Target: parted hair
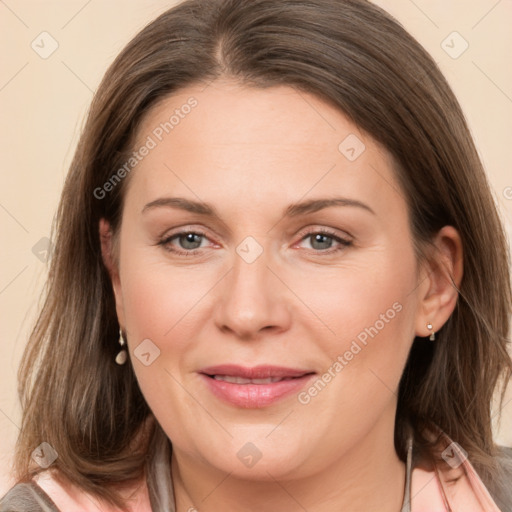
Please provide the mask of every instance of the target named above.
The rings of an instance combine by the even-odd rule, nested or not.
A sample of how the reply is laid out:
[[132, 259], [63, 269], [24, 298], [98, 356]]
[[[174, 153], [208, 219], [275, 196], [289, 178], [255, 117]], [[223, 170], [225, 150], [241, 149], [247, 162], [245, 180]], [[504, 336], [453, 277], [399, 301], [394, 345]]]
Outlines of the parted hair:
[[55, 247], [44, 292], [44, 302], [28, 342], [19, 370], [19, 393], [23, 412], [21, 429], [16, 447], [14, 475], [23, 482], [42, 469], [31, 462], [31, 452], [45, 440], [59, 453], [53, 466], [67, 479], [87, 492], [123, 508], [118, 486], [147, 477], [155, 510], [165, 510], [168, 461], [161, 459], [169, 442], [142, 396], [130, 361], [122, 367], [115, 364], [119, 328], [111, 281], [102, 259], [98, 221], [108, 219], [115, 234], [120, 227], [126, 178], [101, 199], [93, 192], [103, 186], [131, 155], [138, 128], [148, 111], [169, 95], [190, 86], [225, 77], [256, 88], [286, 85], [317, 96], [340, 110], [362, 130], [384, 146], [393, 158], [394, 170], [406, 203], [418, 259], [426, 258], [432, 237], [445, 225], [455, 226], [462, 238], [464, 272], [455, 309], [433, 343], [415, 338], [399, 387], [394, 444], [398, 454], [405, 461], [405, 437], [411, 428], [418, 450], [433, 450], [427, 431], [435, 424], [464, 448], [480, 476], [499, 502], [508, 505], [499, 448], [493, 438], [492, 399], [510, 379], [512, 366], [508, 351], [511, 306], [510, 263], [504, 232], [485, 173], [459, 103], [435, 62], [414, 38], [389, 14], [366, 0], [186, 0], [149, 23], [125, 47], [108, 69], [94, 96], [65, 182], [51, 235]]

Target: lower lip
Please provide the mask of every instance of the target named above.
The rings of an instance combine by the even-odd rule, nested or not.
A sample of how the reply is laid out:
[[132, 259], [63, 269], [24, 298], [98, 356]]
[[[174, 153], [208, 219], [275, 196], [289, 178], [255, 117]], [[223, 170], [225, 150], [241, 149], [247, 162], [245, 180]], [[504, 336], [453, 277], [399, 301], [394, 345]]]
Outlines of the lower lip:
[[309, 374], [301, 377], [265, 384], [237, 384], [215, 379], [204, 374], [199, 374], [213, 394], [219, 398], [241, 408], [260, 408], [268, 406], [293, 393], [298, 393], [315, 374]]

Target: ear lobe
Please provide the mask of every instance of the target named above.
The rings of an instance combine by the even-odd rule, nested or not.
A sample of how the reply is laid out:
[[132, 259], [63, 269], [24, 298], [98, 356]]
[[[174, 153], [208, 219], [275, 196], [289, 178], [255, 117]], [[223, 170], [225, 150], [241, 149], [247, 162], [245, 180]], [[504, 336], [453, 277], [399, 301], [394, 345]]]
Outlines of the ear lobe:
[[426, 271], [425, 286], [420, 287], [422, 294], [419, 298], [421, 303], [419, 312], [417, 316], [416, 335], [422, 337], [428, 336], [432, 333], [427, 327], [428, 322], [432, 324], [434, 332], [439, 330], [446, 322], [454, 311], [459, 295], [458, 290], [462, 281], [463, 271], [463, 252], [462, 241], [457, 230], [451, 226], [445, 226], [438, 233], [433, 241], [434, 249], [428, 263]]

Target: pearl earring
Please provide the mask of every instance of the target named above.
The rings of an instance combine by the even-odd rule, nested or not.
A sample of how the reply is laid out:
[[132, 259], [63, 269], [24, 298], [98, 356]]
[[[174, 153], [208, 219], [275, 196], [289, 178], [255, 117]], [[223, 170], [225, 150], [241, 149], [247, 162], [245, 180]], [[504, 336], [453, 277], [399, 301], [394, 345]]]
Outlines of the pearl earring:
[[[126, 363], [127, 359], [127, 353], [126, 349], [123, 348], [116, 356], [115, 361], [118, 365], [123, 365]], [[119, 344], [120, 344], [122, 348], [126, 343], [123, 336], [121, 328], [120, 327], [119, 334]]]
[[435, 339], [435, 332], [432, 330], [433, 328], [432, 324], [429, 322], [427, 325], [427, 330], [428, 328], [431, 332], [432, 331], [429, 338], [432, 341], [436, 340]]

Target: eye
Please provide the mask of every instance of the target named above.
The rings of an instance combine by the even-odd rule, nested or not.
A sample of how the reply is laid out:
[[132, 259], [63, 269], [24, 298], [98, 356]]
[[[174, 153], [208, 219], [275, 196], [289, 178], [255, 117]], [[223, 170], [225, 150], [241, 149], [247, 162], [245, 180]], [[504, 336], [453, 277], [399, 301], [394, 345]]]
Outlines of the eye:
[[[189, 256], [198, 253], [202, 243], [207, 238], [204, 233], [197, 231], [182, 231], [165, 237], [158, 243], [161, 245], [168, 251], [181, 255]], [[174, 241], [178, 244], [173, 244]]]
[[[204, 248], [203, 242], [208, 239], [206, 234], [200, 231], [194, 230], [188, 230], [175, 233], [164, 237], [157, 243], [168, 251], [181, 256], [191, 256], [200, 253], [200, 249]], [[351, 245], [352, 241], [339, 236], [336, 232], [323, 228], [321, 229], [311, 230], [303, 235], [301, 241], [309, 240], [314, 253], [321, 254], [331, 254], [342, 250]]]
[[[352, 244], [352, 241], [341, 237], [336, 233], [325, 228], [313, 230], [306, 233], [301, 240], [301, 241], [309, 240], [314, 252], [330, 254], [344, 249]], [[333, 244], [338, 244], [333, 247]]]

